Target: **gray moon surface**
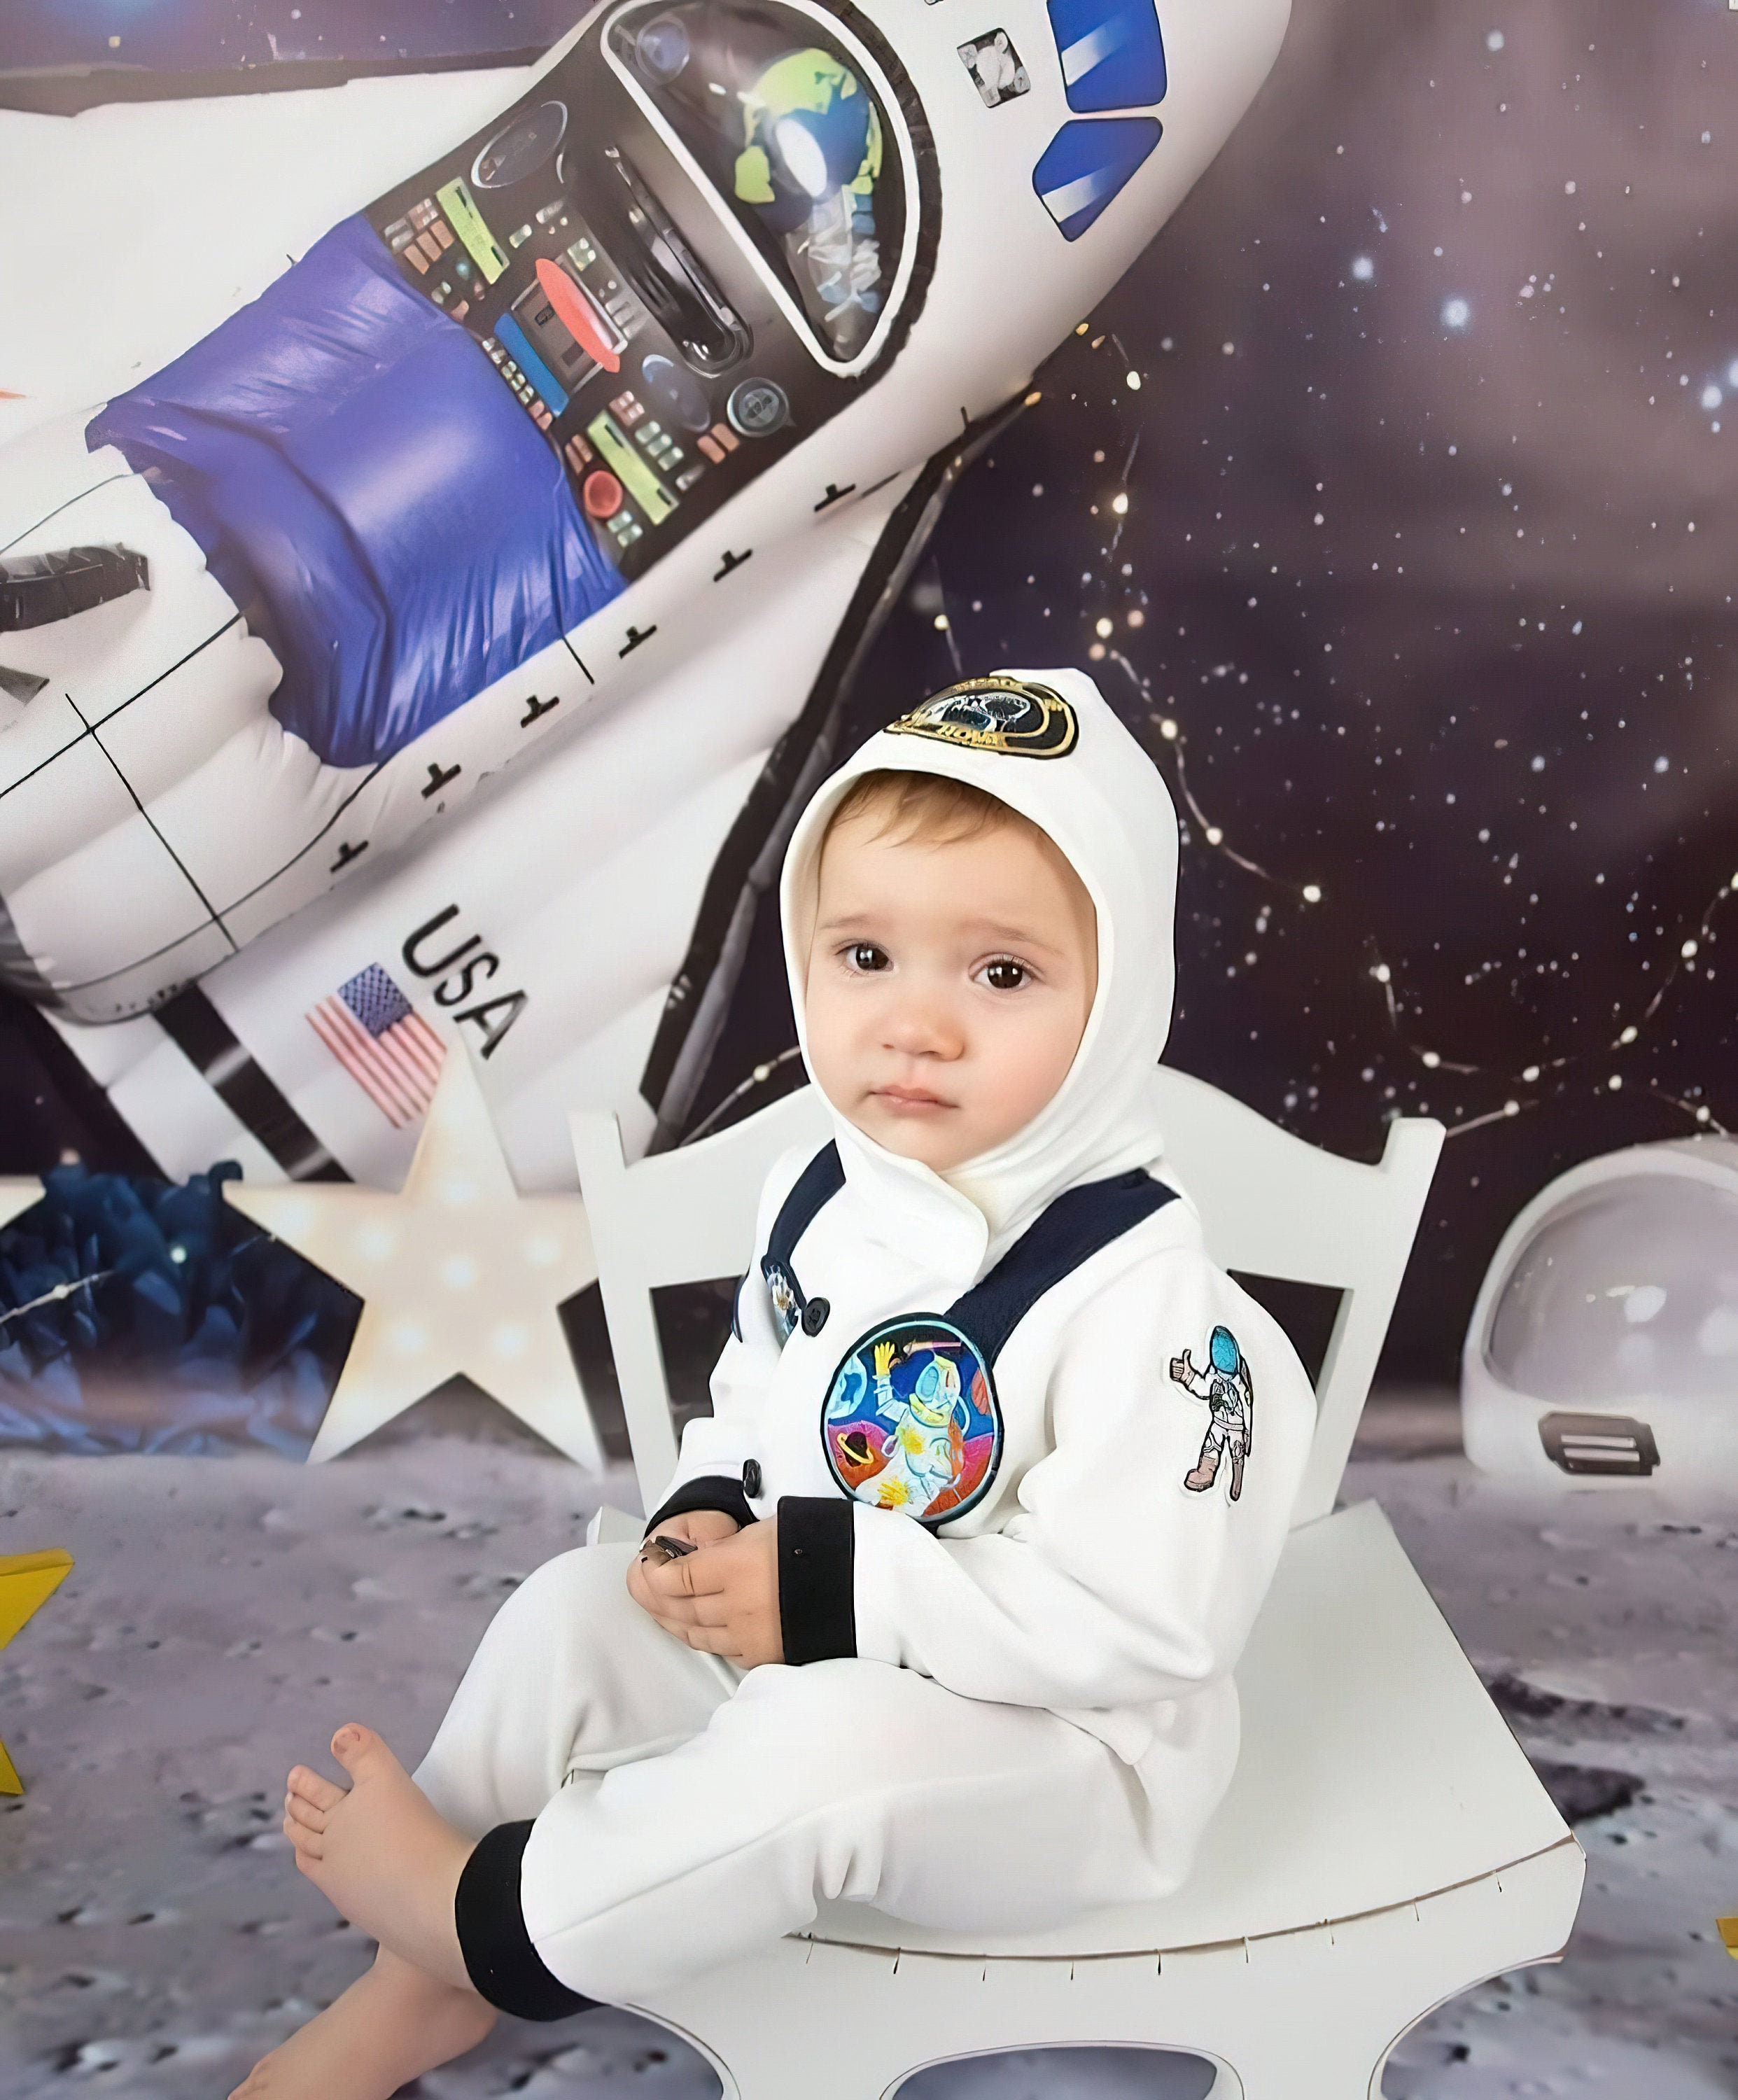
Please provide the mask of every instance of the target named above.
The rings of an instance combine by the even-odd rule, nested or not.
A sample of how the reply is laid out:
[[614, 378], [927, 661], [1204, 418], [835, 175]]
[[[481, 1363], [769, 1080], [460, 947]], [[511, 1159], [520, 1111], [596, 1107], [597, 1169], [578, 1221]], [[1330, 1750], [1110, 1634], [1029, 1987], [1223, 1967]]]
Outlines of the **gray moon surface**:
[[[0, 1657], [0, 1730], [29, 1790], [0, 1804], [0, 2100], [43, 2100], [91, 2087], [155, 2100], [210, 2100], [360, 1974], [372, 1951], [298, 1875], [278, 1826], [285, 1774], [351, 1718], [374, 1724], [409, 1762], [421, 1754], [494, 1608], [538, 1562], [576, 1543], [598, 1498], [633, 1505], [628, 1476], [588, 1477], [478, 1400], [438, 1397], [337, 1462], [302, 1467], [279, 1458], [0, 1456], [0, 1510], [12, 1551], [65, 1546], [76, 1568]], [[1738, 1520], [1675, 1510], [1648, 1490], [1528, 1500], [1476, 1475], [1453, 1450], [1452, 1405], [1375, 1406], [1345, 1498], [1378, 1499], [1469, 1653], [1572, 1816], [1590, 1860], [1586, 1895], [1565, 1960], [1492, 1982], [1447, 2005], [1400, 2044], [1385, 2075], [1387, 2100], [1521, 2100], [1521, 2095], [1648, 2094], [1650, 2100], [1714, 2100], [1738, 2089], [1738, 1968], [1721, 1948], [1713, 1921], [1738, 1908], [1738, 1644], [1732, 1638]], [[717, 2083], [682, 2044], [628, 2014], [601, 2011], [554, 2027], [504, 2020], [481, 2049], [420, 2081], [428, 2100], [473, 2100], [516, 2090], [537, 2100], [708, 2100]], [[1118, 2051], [1010, 2055], [932, 2069], [906, 2088], [914, 2100], [1202, 2100], [1199, 2061]]]

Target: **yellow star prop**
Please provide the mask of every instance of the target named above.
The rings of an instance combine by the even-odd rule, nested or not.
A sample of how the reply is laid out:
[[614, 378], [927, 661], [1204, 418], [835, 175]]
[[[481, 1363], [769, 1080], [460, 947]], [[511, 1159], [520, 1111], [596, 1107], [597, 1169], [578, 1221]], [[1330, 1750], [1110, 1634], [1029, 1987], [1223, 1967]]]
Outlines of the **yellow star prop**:
[[[74, 1564], [71, 1555], [61, 1549], [0, 1558], [0, 1648], [4, 1648], [57, 1587]], [[0, 1743], [0, 1793], [21, 1795], [24, 1789], [3, 1743]]]
[[[44, 1553], [0, 1557], [0, 1648], [3, 1648], [51, 1593], [73, 1564], [69, 1555], [55, 1549]], [[41, 1180], [33, 1178], [0, 1178], [0, 1229], [40, 1202], [45, 1191]], [[0, 1743], [0, 1793], [20, 1795], [24, 1789], [3, 1743]]]
[[228, 1202], [364, 1300], [356, 1332], [309, 1458], [324, 1461], [351, 1447], [454, 1374], [463, 1373], [553, 1445], [586, 1467], [601, 1468], [602, 1451], [556, 1308], [596, 1278], [584, 1207], [577, 1196], [518, 1194], [467, 1051], [449, 1049], [404, 1189], [397, 1195], [341, 1184], [223, 1185]]

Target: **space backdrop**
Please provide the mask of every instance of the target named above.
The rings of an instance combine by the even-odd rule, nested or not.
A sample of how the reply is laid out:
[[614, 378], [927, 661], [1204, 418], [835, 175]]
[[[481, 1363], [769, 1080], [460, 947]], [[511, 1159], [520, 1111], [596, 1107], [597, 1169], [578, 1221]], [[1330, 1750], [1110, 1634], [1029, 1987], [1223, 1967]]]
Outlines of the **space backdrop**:
[[[967, 472], [852, 691], [849, 731], [864, 735], [934, 686], [991, 665], [1086, 662], [1165, 773], [1185, 824], [1172, 1059], [1320, 1145], [1374, 1158], [1396, 1113], [1439, 1116], [1450, 1134], [1384, 1365], [1392, 1382], [1447, 1383], [1485, 1263], [1509, 1219], [1568, 1163], [1629, 1144], [1738, 1125], [1738, 970], [1721, 946], [1738, 929], [1738, 727], [1731, 589], [1738, 569], [1738, 15], [1721, 0], [1297, 0], [1286, 50], [1250, 117], [1175, 220], [1038, 377], [1039, 395]], [[78, 1442], [51, 1369], [59, 1351], [111, 1348], [140, 1370], [227, 1348], [273, 1396], [246, 1431], [293, 1450], [311, 1434], [353, 1308], [325, 1279], [242, 1235], [205, 1185], [167, 1187], [42, 1018], [15, 1001], [0, 1009], [0, 1174], [56, 1172], [55, 1202], [0, 1235], [0, 1434]], [[569, 26], [554, 0], [311, 0], [289, 4], [55, 2], [0, 29], [0, 104], [68, 112], [101, 100], [315, 84], [357, 72], [523, 62]], [[693, 1113], [701, 1119], [794, 1040], [769, 907]], [[99, 1267], [120, 1283], [83, 1292], [77, 1335], [61, 1302], [15, 1320], [7, 1312]]]

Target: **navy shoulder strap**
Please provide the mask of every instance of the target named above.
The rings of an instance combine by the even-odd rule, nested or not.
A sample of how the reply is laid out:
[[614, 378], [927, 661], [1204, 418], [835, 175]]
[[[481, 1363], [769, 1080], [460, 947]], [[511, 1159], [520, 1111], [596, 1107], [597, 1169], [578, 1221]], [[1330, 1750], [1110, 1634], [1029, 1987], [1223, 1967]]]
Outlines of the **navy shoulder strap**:
[[986, 1277], [950, 1307], [947, 1316], [977, 1344], [986, 1365], [992, 1365], [1016, 1326], [1041, 1296], [1092, 1256], [1176, 1199], [1176, 1192], [1138, 1168], [1123, 1174], [1065, 1191], [1052, 1201]]
[[762, 1264], [763, 1271], [777, 1268], [793, 1281], [791, 1263], [795, 1248], [815, 1215], [844, 1185], [845, 1175], [836, 1144], [830, 1141], [805, 1166], [783, 1202], [771, 1229]]

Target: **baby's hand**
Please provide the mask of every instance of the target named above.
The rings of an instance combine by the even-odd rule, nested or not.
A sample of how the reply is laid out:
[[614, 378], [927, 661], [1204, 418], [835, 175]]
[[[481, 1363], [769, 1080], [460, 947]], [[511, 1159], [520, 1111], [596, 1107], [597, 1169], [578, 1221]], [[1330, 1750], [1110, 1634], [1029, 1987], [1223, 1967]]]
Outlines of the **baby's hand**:
[[[699, 1509], [661, 1520], [657, 1526], [658, 1534], [685, 1541], [697, 1548], [716, 1543], [733, 1535], [739, 1528], [735, 1519], [721, 1511]], [[661, 1555], [649, 1550], [652, 1543], [649, 1538], [628, 1565], [627, 1584], [630, 1595], [640, 1606], [658, 1616], [645, 1578], [649, 1568], [660, 1564]]]
[[655, 1564], [637, 1558], [629, 1566], [630, 1593], [664, 1629], [697, 1651], [720, 1655], [743, 1670], [783, 1661], [778, 1584], [776, 1520], [766, 1519], [672, 1562]]
[[729, 1537], [740, 1528], [736, 1519], [719, 1510], [699, 1509], [659, 1521], [657, 1529], [659, 1533], [683, 1539], [697, 1546], [714, 1543]]

